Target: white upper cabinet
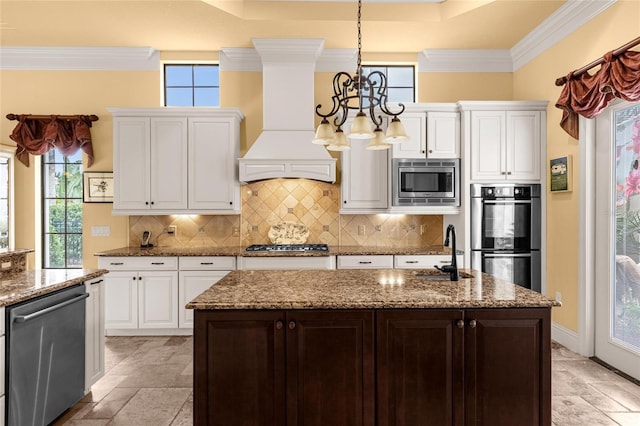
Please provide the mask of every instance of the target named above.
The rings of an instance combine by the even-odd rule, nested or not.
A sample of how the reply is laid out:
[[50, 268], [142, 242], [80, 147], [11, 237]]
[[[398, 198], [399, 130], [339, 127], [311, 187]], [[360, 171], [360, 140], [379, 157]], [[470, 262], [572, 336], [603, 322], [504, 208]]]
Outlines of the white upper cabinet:
[[392, 144], [392, 154], [393, 158], [425, 158], [427, 141], [426, 138], [426, 113], [422, 112], [405, 112], [399, 117], [409, 139], [401, 143]]
[[[520, 102], [496, 102], [494, 110], [487, 109], [491, 104], [487, 102], [467, 102], [462, 108], [469, 106], [470, 111], [466, 113], [470, 123], [469, 130], [469, 137], [471, 168], [470, 181], [539, 181], [541, 177], [542, 165], [541, 161], [543, 148], [545, 148], [546, 102], [522, 101]], [[474, 110], [477, 104], [481, 105], [482, 109]], [[531, 103], [531, 109], [524, 108]], [[508, 109], [509, 105], [513, 105], [512, 109]]]
[[428, 112], [426, 129], [427, 133], [427, 158], [460, 158], [460, 116], [458, 112]]
[[[454, 110], [458, 108], [453, 104], [412, 104], [409, 111], [399, 116], [410, 139], [402, 143], [393, 145], [392, 150], [393, 158], [441, 159], [446, 158], [460, 158], [460, 113]], [[447, 110], [439, 112], [438, 108]]]
[[237, 109], [221, 108], [186, 108], [120, 109], [112, 108], [108, 110], [114, 115], [114, 214], [222, 214], [240, 213], [240, 195], [237, 174], [237, 159], [239, 155], [239, 126], [243, 116]]

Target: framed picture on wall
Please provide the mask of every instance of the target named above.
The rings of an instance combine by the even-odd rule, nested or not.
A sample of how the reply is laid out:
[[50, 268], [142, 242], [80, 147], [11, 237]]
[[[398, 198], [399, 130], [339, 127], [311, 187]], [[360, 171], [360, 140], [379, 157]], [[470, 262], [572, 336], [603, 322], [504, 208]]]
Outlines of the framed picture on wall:
[[88, 203], [113, 203], [114, 190], [113, 187], [114, 183], [113, 176], [113, 172], [83, 172], [83, 202]]
[[571, 155], [555, 158], [550, 160], [550, 175], [549, 179], [551, 192], [568, 192], [572, 190], [572, 180]]

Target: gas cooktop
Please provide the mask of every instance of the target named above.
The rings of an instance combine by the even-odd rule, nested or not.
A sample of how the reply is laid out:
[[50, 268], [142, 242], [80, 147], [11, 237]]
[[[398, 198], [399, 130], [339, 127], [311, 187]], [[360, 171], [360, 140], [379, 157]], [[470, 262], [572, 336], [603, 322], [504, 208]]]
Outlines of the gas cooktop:
[[329, 248], [327, 244], [255, 244], [246, 248], [246, 252], [328, 252]]

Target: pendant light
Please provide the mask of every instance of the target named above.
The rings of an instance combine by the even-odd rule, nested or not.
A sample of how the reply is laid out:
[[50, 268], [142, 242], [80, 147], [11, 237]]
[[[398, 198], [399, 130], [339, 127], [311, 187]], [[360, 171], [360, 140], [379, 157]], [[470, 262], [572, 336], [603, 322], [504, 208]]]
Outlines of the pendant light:
[[[349, 143], [342, 129], [348, 117], [349, 110], [358, 110], [356, 115], [347, 138], [360, 139], [374, 139], [365, 148], [370, 149], [388, 149], [388, 143], [400, 143], [408, 138], [398, 116], [404, 112], [405, 107], [402, 103], [398, 104], [399, 110], [392, 113], [387, 104], [387, 78], [385, 74], [379, 71], [373, 71], [365, 76], [362, 71], [361, 50], [361, 18], [362, 0], [358, 0], [357, 27], [358, 40], [356, 73], [352, 75], [346, 72], [340, 72], [335, 75], [333, 81], [332, 109], [327, 114], [321, 113], [322, 105], [318, 104], [316, 108], [316, 113], [322, 120], [316, 131], [313, 143], [327, 145], [329, 150], [344, 150], [349, 148]], [[389, 124], [389, 130], [385, 138], [381, 130], [383, 122], [382, 114], [392, 118]], [[329, 118], [333, 120], [336, 130], [334, 133]]]

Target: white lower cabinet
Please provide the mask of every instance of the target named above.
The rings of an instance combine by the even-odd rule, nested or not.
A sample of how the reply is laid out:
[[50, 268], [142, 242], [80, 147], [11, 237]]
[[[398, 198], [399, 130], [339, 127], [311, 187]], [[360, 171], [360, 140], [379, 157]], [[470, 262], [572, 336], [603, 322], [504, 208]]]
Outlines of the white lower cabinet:
[[[394, 255], [394, 268], [399, 269], [432, 269], [436, 266], [440, 267], [451, 264], [451, 255]], [[456, 257], [458, 268], [462, 268], [464, 264], [464, 256], [459, 254]]]
[[136, 330], [148, 329], [153, 330], [178, 329], [178, 264], [177, 257], [100, 257], [99, 266], [110, 271], [105, 277], [105, 326], [107, 335], [136, 334]]
[[179, 266], [178, 323], [179, 328], [193, 328], [193, 309], [185, 309], [185, 305], [221, 279], [231, 271], [236, 269], [236, 258], [229, 256], [221, 256], [219, 257], [179, 257]]
[[392, 269], [394, 265], [394, 255], [339, 255], [337, 258], [337, 269]]
[[85, 393], [89, 392], [92, 385], [104, 375], [105, 371], [105, 311], [104, 307], [105, 299], [104, 277], [85, 282], [86, 290], [89, 296], [86, 300], [85, 360]]
[[335, 256], [281, 256], [270, 256], [246, 257], [238, 256], [238, 269], [243, 270], [274, 270], [281, 269], [285, 270], [304, 269], [335, 269]]

